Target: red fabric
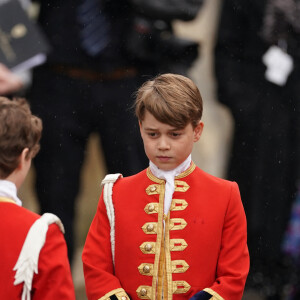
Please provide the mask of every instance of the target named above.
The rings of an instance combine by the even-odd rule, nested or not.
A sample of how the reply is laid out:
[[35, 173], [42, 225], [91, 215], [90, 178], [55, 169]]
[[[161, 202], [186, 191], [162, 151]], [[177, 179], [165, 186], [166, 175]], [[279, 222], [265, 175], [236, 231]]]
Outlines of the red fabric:
[[[38, 265], [38, 274], [35, 274], [33, 278], [31, 300], [48, 300], [58, 299], [75, 300], [75, 295], [71, 274], [70, 267], [67, 257], [67, 249], [64, 237], [59, 228], [56, 224], [51, 224], [48, 230], [45, 244], [40, 253]], [[31, 226], [40, 216], [24, 208], [15, 205], [17, 204], [0, 202], [0, 218], [1, 222], [0, 229], [1, 252], [0, 259], [0, 299], [20, 300], [22, 295], [23, 283], [14, 287], [14, 281], [15, 271], [12, 270], [16, 263], [28, 232]]]
[[[188, 245], [184, 251], [170, 251], [171, 261], [178, 260], [184, 260], [190, 265], [186, 273], [172, 273], [172, 281], [186, 281], [191, 287], [188, 292], [180, 294], [173, 294], [172, 299], [188, 299], [205, 288], [210, 288], [226, 300], [241, 300], [245, 283], [249, 268], [249, 256], [246, 241], [247, 237], [246, 220], [237, 184], [214, 177], [197, 168], [191, 174], [178, 180], [186, 182], [190, 187], [186, 192], [175, 191], [172, 199], [185, 199], [188, 203], [187, 209], [180, 211], [170, 211], [170, 218], [182, 218], [187, 222], [187, 226], [180, 230], [170, 230], [170, 239], [184, 239]], [[136, 290], [139, 286], [151, 286], [153, 277], [139, 274], [138, 266], [143, 263], [149, 263], [154, 264], [156, 254], [143, 254], [139, 247], [145, 241], [156, 242], [157, 234], [145, 234], [141, 227], [147, 222], [158, 222], [158, 213], [148, 214], [143, 210], [148, 203], [159, 202], [159, 195], [147, 195], [145, 191], [148, 186], [156, 183], [148, 178], [145, 170], [137, 175], [121, 179], [116, 182], [113, 189], [113, 199], [115, 210], [115, 269], [114, 273], [111, 257], [110, 236], [110, 228], [103, 199], [101, 195], [96, 214], [89, 230], [83, 253], [83, 261], [88, 300], [96, 300], [113, 290], [119, 288], [124, 288], [132, 299], [139, 299]]]

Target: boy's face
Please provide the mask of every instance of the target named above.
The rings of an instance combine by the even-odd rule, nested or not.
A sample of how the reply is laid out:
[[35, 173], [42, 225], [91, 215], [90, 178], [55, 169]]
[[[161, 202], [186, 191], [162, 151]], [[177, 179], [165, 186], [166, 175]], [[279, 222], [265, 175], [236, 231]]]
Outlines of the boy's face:
[[178, 129], [164, 123], [159, 122], [153, 115], [146, 110], [144, 120], [140, 124], [140, 130], [144, 145], [145, 151], [147, 156], [159, 169], [167, 171], [174, 169], [178, 166], [191, 154], [194, 142], [198, 141], [201, 135], [203, 128], [203, 123], [199, 122], [198, 126], [194, 129], [190, 122], [184, 129]]

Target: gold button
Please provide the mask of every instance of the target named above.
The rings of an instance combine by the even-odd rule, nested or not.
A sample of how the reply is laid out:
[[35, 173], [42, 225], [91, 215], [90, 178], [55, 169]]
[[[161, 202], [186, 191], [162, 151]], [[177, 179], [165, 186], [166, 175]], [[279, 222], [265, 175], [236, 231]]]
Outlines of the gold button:
[[157, 191], [155, 190], [157, 189], [156, 186], [151, 186], [150, 189], [151, 192]]
[[154, 204], [149, 204], [148, 209], [150, 212], [154, 211], [155, 208]]
[[152, 224], [148, 224], [147, 227], [147, 231], [150, 232], [154, 230], [154, 225]]
[[121, 299], [122, 300], [127, 300], [127, 297], [126, 296], [122, 296]]
[[141, 296], [146, 296], [147, 294], [147, 290], [144, 288], [142, 288], [140, 292]]
[[156, 191], [156, 186], [151, 186], [150, 189], [151, 193], [152, 192]]
[[144, 273], [149, 273], [150, 271], [150, 266], [149, 265], [145, 265], [143, 268]]
[[152, 244], [148, 243], [147, 243], [144, 248], [145, 250], [149, 252], [150, 251], [152, 250]]

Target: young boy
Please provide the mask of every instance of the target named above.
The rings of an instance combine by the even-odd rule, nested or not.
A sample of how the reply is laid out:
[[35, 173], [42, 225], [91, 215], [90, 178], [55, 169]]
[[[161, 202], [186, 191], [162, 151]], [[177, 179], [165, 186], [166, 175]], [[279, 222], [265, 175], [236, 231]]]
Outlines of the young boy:
[[58, 299], [75, 300], [75, 295], [67, 253], [66, 244], [62, 233], [63, 227], [59, 219], [54, 214], [45, 214], [41, 216], [21, 207], [22, 203], [17, 194], [17, 190], [21, 185], [29, 170], [32, 158], [39, 152], [39, 142], [43, 125], [40, 119], [32, 115], [27, 102], [23, 99], [10, 100], [4, 97], [0, 97], [0, 221], [0, 239], [1, 243], [0, 254], [0, 299], [21, 300], [39, 299], [48, 300]]
[[203, 129], [202, 116], [202, 100], [199, 90], [191, 80], [179, 75], [165, 74], [145, 83], [138, 91], [135, 106], [146, 153], [150, 161], [149, 168], [133, 176], [124, 178], [120, 174], [108, 175], [104, 180], [104, 189], [100, 199], [96, 214], [90, 228], [83, 251], [83, 261], [87, 295], [89, 299], [111, 300], [142, 299], [158, 299], [237, 300], [241, 299], [249, 267], [249, 258], [246, 240], [246, 220], [237, 184], [214, 177], [202, 171], [191, 160], [192, 145], [199, 140]]

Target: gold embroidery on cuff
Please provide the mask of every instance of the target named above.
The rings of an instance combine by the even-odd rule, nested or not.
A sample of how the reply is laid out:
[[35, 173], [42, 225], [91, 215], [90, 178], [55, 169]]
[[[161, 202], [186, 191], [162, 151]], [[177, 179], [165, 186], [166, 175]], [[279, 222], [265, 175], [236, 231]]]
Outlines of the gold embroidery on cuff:
[[173, 211], [178, 211], [185, 210], [185, 209], [188, 205], [189, 204], [185, 201], [187, 200], [181, 199], [173, 199], [171, 205], [170, 210]]
[[172, 266], [172, 273], [182, 273], [186, 272], [186, 271], [189, 267], [189, 266], [186, 261], [182, 260], [175, 260], [171, 262]]
[[185, 293], [192, 287], [185, 281], [173, 281], [173, 294], [180, 294]]
[[158, 213], [158, 211], [159, 203], [149, 203], [145, 206], [144, 211], [148, 214]]
[[202, 290], [212, 295], [213, 297], [212, 296], [211, 300], [224, 300], [224, 298], [222, 297], [217, 293], [213, 290], [209, 288], [204, 288], [206, 289]]
[[161, 190], [161, 189], [160, 185], [156, 184], [153, 184], [149, 185], [146, 189], [146, 193], [149, 195], [160, 194]]
[[114, 295], [116, 296], [118, 300], [128, 300], [130, 299], [128, 295], [126, 293], [124, 289], [120, 288], [113, 290], [106, 294], [102, 297], [97, 300], [110, 300], [110, 296]]
[[149, 234], [156, 234], [157, 232], [157, 223], [153, 222], [147, 222], [149, 223], [145, 223], [142, 227], [142, 231], [143, 229], [144, 233]]
[[136, 289], [137, 294], [140, 299], [152, 299], [152, 288], [149, 286], [139, 286], [137, 290]]
[[152, 276], [153, 274], [153, 264], [145, 263], [143, 263], [138, 266], [138, 271], [139, 269], [140, 274], [148, 276]]
[[184, 239], [170, 239], [170, 251], [183, 251], [188, 245]]
[[172, 218], [174, 219], [170, 219], [170, 225], [169, 230], [181, 230], [185, 228], [187, 224], [187, 223], [184, 219], [180, 218]]
[[175, 191], [184, 192], [186, 192], [190, 187], [186, 182], [178, 180], [175, 180]]
[[145, 242], [140, 245], [140, 250], [145, 254], [155, 254], [155, 249], [156, 243], [154, 242]]

